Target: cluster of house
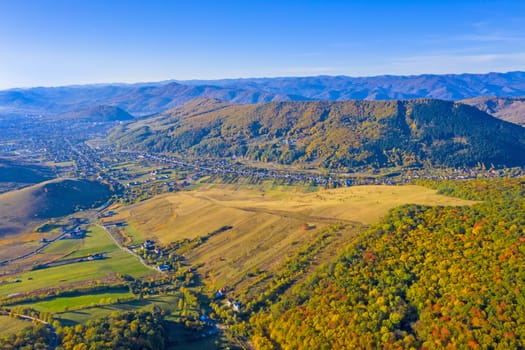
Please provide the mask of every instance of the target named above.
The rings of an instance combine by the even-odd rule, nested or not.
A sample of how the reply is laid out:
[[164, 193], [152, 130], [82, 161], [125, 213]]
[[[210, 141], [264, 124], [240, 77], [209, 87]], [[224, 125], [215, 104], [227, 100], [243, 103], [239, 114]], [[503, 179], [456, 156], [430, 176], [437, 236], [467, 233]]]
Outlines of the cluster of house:
[[[241, 311], [241, 304], [236, 300], [234, 300], [230, 298], [229, 297], [226, 301], [226, 306], [231, 307], [233, 311], [237, 313]], [[215, 299], [219, 299], [226, 298], [226, 292], [225, 288], [220, 288], [215, 294]]]
[[147, 239], [141, 246], [142, 248], [146, 250], [152, 250], [156, 255], [157, 253], [157, 257], [160, 257], [164, 254], [161, 248], [155, 246], [155, 242], [151, 240]]
[[87, 231], [82, 225], [87, 223], [87, 220], [78, 218], [70, 218], [69, 222], [67, 226], [61, 228], [61, 230], [62, 234], [63, 232], [62, 239], [79, 239], [84, 238], [87, 232]]
[[[131, 249], [135, 249], [134, 250], [139, 247], [143, 249], [148, 251], [152, 251], [159, 257], [163, 256], [163, 251], [158, 247], [156, 247], [155, 243], [156, 242], [151, 240], [147, 239], [139, 246], [132, 246], [127, 248]], [[156, 267], [160, 272], [168, 271], [172, 267], [166, 264], [162, 264]]]

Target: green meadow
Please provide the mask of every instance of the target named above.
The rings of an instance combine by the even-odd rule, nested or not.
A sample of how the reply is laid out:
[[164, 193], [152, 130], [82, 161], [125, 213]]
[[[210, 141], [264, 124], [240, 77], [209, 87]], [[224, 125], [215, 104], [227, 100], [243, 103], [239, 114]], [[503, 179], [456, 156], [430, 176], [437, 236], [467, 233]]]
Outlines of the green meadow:
[[134, 296], [128, 291], [120, 290], [122, 291], [114, 291], [81, 295], [76, 296], [52, 298], [52, 299], [35, 302], [28, 304], [20, 303], [19, 306], [29, 306], [39, 311], [45, 312], [56, 313], [64, 312], [70, 310], [74, 310], [83, 309], [97, 305], [113, 304], [123, 299], [134, 298]]

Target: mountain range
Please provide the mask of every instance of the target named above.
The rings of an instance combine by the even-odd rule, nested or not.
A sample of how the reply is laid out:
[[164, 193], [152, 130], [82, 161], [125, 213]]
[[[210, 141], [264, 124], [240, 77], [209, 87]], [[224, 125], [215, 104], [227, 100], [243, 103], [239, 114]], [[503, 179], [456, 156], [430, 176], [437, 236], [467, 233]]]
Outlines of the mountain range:
[[261, 103], [275, 101], [342, 100], [356, 99], [363, 100], [387, 100], [423, 98], [432, 98], [448, 100], [458, 100], [491, 95], [501, 97], [514, 97], [525, 96], [525, 71], [503, 73], [443, 75], [390, 76], [360, 77], [334, 76], [268, 78], [214, 80], [206, 81], [167, 81], [154, 83], [85, 85], [57, 87], [42, 87], [23, 89], [13, 89], [0, 91], [0, 112], [24, 114], [29, 113], [52, 115], [68, 112], [99, 105], [107, 105], [119, 107], [134, 115], [141, 116], [154, 114], [177, 106], [198, 97], [209, 97], [239, 104]]
[[430, 74], [406, 76], [397, 76], [389, 75], [365, 77], [331, 76], [238, 79], [232, 79], [205, 81], [185, 81], [181, 83], [195, 85], [208, 84], [228, 88], [249, 89], [265, 91], [270, 93], [291, 95], [316, 100], [348, 100], [352, 99], [367, 100], [387, 100], [400, 99], [431, 98], [447, 100], [457, 100], [479, 96], [492, 95], [502, 97], [512, 97], [525, 95], [525, 72], [509, 72], [507, 73], [470, 74], [457, 74], [435, 75]]

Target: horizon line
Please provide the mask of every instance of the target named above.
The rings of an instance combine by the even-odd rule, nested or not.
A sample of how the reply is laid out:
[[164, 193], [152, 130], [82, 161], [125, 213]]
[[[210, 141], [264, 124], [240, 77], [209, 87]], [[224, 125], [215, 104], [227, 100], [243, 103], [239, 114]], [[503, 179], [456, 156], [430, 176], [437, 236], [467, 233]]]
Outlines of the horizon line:
[[525, 73], [525, 70], [513, 70], [509, 71], [490, 71], [482, 73], [473, 73], [469, 72], [457, 73], [432, 73], [410, 74], [388, 74], [368, 75], [356, 76], [341, 74], [300, 75], [280, 76], [262, 76], [214, 78], [208, 79], [203, 78], [183, 79], [168, 79], [155, 81], [113, 82], [72, 83], [71, 84], [47, 85], [23, 86], [0, 89], [0, 91], [21, 90], [44, 88], [70, 88], [92, 86], [105, 86], [126, 85], [130, 86], [134, 85], [163, 84], [191, 82], [203, 82], [224, 81], [247, 80], [282, 79], [305, 78], [320, 78], [324, 77], [333, 78], [339, 78], [362, 79], [370, 78], [393, 77], [404, 77], [409, 78], [425, 76], [447, 76], [478, 75], [501, 74]]

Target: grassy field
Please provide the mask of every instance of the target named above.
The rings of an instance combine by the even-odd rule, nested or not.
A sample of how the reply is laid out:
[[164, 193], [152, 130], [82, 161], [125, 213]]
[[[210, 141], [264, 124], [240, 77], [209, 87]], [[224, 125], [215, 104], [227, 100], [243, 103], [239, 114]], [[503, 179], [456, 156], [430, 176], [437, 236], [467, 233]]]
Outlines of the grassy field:
[[[84, 309], [95, 304], [111, 304], [115, 303], [120, 299], [124, 299], [133, 297], [133, 295], [127, 291], [111, 291], [113, 292], [95, 293], [91, 294], [67, 297], [62, 297], [31, 303], [27, 305], [39, 311], [58, 313], [70, 310], [75, 310]], [[24, 306], [26, 304], [17, 304], [20, 306]]]
[[89, 320], [107, 316], [114, 312], [130, 311], [137, 310], [146, 310], [150, 309], [155, 305], [165, 310], [172, 311], [176, 310], [176, 306], [178, 301], [178, 296], [157, 296], [138, 300], [136, 300], [108, 305], [97, 306], [93, 307], [87, 307], [81, 310], [59, 312], [55, 314], [55, 318], [65, 325], [73, 325], [87, 322]]
[[359, 186], [330, 190], [322, 190], [315, 192], [308, 192], [306, 187], [279, 186], [268, 190], [267, 186], [252, 186], [202, 185], [196, 190], [160, 196], [153, 199], [121, 210], [114, 220], [125, 220], [129, 223], [130, 229], [140, 232], [147, 237], [159, 239], [163, 244], [177, 239], [201, 236], [225, 225], [238, 226], [259, 216], [265, 217], [274, 216], [293, 219], [303, 222], [315, 221], [326, 222], [357, 222], [368, 224], [375, 222], [393, 207], [408, 203], [432, 205], [467, 205], [473, 202], [439, 195], [434, 190], [417, 186]]
[[[80, 282], [90, 280], [103, 280], [105, 276], [116, 273], [128, 274], [137, 277], [149, 274], [152, 271], [144, 267], [136, 258], [125, 252], [121, 251], [101, 228], [95, 226], [91, 226], [84, 240], [63, 240], [55, 242], [47, 248], [43, 257], [53, 254], [60, 254], [62, 248], [62, 256], [75, 249], [74, 253], [67, 256], [67, 259], [97, 253], [108, 253], [107, 259], [82, 262], [27, 272], [3, 279], [4, 283], [0, 284], [0, 298], [12, 294], [28, 292], [33, 290], [57, 287], [63, 285], [73, 285]], [[21, 282], [13, 282], [16, 278]]]
[[15, 333], [27, 327], [31, 326], [30, 322], [7, 316], [1, 316], [0, 314], [0, 325], [1, 323], [0, 332], [0, 336], [2, 335], [6, 335]]
[[146, 238], [146, 237], [143, 233], [138, 230], [133, 226], [127, 226], [120, 228], [124, 231], [125, 235], [130, 238], [132, 242], [138, 242], [140, 243], [147, 239]]
[[118, 248], [113, 241], [103, 229], [97, 226], [90, 226], [85, 238], [80, 241], [80, 246], [78, 250], [71, 254], [67, 256], [68, 259], [71, 258], [81, 257], [93, 254], [100, 253], [104, 253], [111, 252]]
[[5, 283], [0, 285], [0, 297], [4, 297], [11, 294], [29, 292], [34, 290], [50, 288], [55, 288], [59, 286], [72, 286], [83, 281], [96, 280], [104, 281], [104, 277], [115, 273], [128, 274], [137, 277], [151, 273], [151, 271], [140, 264], [136, 258], [122, 251], [115, 251], [108, 255], [107, 259], [95, 261], [90, 261], [60, 266], [27, 272], [10, 278], [9, 280], [18, 279], [21, 281]]
[[[115, 312], [120, 312], [144, 310], [152, 310], [154, 305], [167, 311], [176, 313], [179, 296], [159, 296], [151, 297], [140, 300], [136, 300], [108, 305], [104, 305], [92, 307], [87, 307], [82, 309], [59, 312], [53, 317], [63, 325], [71, 326], [86, 323], [87, 321], [108, 316]], [[187, 332], [178, 324], [169, 323], [169, 327], [168, 331], [171, 339], [176, 339], [178, 342], [174, 349], [190, 350], [211, 349], [217, 348], [216, 343], [218, 337], [210, 337], [193, 341], [184, 341], [185, 337], [183, 333]], [[167, 316], [168, 321], [172, 320], [174, 316]]]
[[359, 186], [329, 190], [320, 189], [314, 192], [306, 186], [275, 186], [269, 183], [258, 185], [237, 184], [233, 185], [215, 184], [199, 184], [193, 190], [164, 195], [119, 210], [112, 220], [125, 220], [129, 225], [128, 230], [165, 244], [182, 239], [203, 236], [224, 226], [232, 226], [232, 229], [212, 237], [185, 256], [190, 264], [200, 266], [199, 270], [209, 283], [215, 286], [238, 284], [250, 270], [272, 270], [304, 243], [309, 242], [327, 226], [339, 223], [346, 224], [347, 228], [341, 231], [337, 242], [342, 246], [353, 238], [362, 227], [377, 221], [393, 207], [409, 203], [432, 205], [468, 205], [474, 202], [438, 195], [434, 190], [417, 186]]
[[41, 253], [48, 254], [54, 254], [63, 256], [78, 250], [83, 245], [83, 240], [75, 239], [63, 239], [54, 242], [46, 247]]

